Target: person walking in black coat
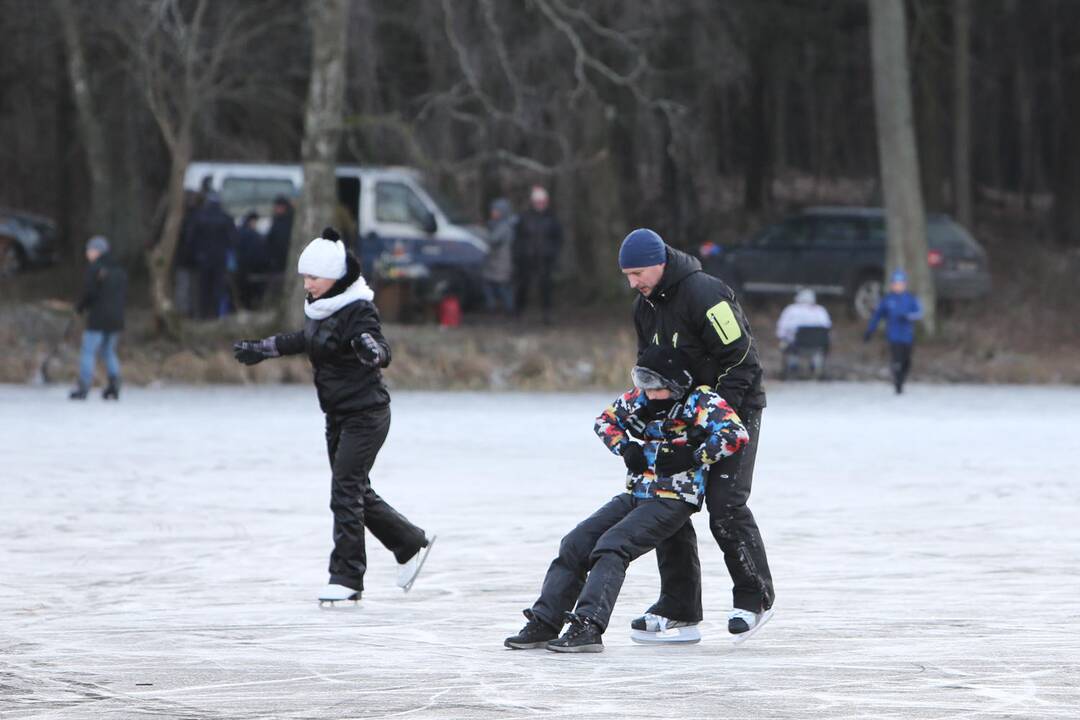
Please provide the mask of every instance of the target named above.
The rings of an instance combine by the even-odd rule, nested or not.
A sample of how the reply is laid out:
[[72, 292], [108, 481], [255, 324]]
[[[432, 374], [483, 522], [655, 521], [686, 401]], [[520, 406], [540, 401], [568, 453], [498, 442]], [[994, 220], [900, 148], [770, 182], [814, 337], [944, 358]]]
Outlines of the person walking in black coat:
[[294, 219], [294, 209], [286, 196], [279, 196], [274, 199], [271, 226], [266, 237], [267, 259], [268, 257], [267, 271], [271, 273], [285, 273]]
[[[668, 246], [653, 230], [636, 229], [623, 240], [619, 255], [619, 264], [631, 288], [637, 291], [633, 313], [639, 352], [654, 344], [673, 344], [689, 355], [695, 383], [709, 385], [738, 413], [750, 435], [750, 442], [744, 451], [711, 467], [705, 493], [710, 529], [722, 551], [733, 585], [733, 610], [728, 617], [728, 632], [738, 635], [752, 631], [769, 619], [774, 598], [773, 583], [760, 531], [746, 501], [749, 497], [765, 399], [762, 371], [750, 325], [732, 290], [724, 282], [703, 272], [699, 260]], [[634, 631], [658, 631], [676, 621], [690, 625], [702, 620], [700, 568], [693, 525], [689, 523], [656, 549], [661, 581], [660, 598], [644, 615], [631, 623]]]
[[321, 409], [325, 412], [327, 448], [332, 472], [333, 549], [329, 565], [329, 584], [319, 595], [319, 601], [359, 600], [363, 589], [367, 565], [365, 527], [393, 554], [399, 565], [398, 585], [407, 591], [412, 586], [434, 539], [391, 507], [373, 490], [369, 474], [390, 427], [390, 397], [380, 370], [390, 365], [391, 349], [382, 334], [379, 314], [373, 302], [373, 293], [361, 275], [359, 261], [345, 247], [335, 230], [327, 227], [321, 237], [312, 241], [299, 257], [298, 270], [304, 276], [306, 321], [302, 330], [257, 340], [245, 340], [234, 343], [234, 356], [248, 366], [277, 356], [307, 353], [314, 370], [314, 380]]
[[76, 307], [77, 311], [87, 315], [80, 353], [80, 369], [77, 387], [68, 396], [74, 400], [85, 400], [92, 382], [96, 359], [99, 354], [104, 358], [109, 381], [103, 392], [103, 399], [119, 400], [121, 369], [116, 349], [120, 334], [124, 326], [124, 310], [127, 288], [127, 275], [123, 268], [113, 262], [108, 241], [103, 236], [93, 236], [86, 246], [86, 257], [89, 263], [85, 274], [82, 295]]
[[227, 292], [228, 255], [236, 245], [236, 228], [233, 218], [223, 210], [218, 193], [209, 193], [204, 204], [196, 213], [188, 229], [190, 236], [187, 240], [192, 248], [199, 271], [199, 317], [206, 319], [216, 319], [222, 315], [222, 304]]
[[516, 294], [515, 310], [519, 313], [526, 309], [533, 282], [539, 285], [543, 323], [550, 324], [552, 317], [553, 278], [563, 239], [562, 226], [550, 207], [550, 200], [547, 190], [540, 186], [533, 186], [530, 198], [530, 207], [519, 215], [513, 247]]

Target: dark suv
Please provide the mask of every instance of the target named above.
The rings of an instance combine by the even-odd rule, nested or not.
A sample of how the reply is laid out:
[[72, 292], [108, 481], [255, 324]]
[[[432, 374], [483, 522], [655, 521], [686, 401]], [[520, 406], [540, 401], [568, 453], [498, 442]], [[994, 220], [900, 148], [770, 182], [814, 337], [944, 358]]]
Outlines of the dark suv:
[[57, 232], [55, 224], [50, 219], [29, 213], [0, 208], [0, 277], [11, 275], [27, 267], [50, 264], [57, 260]]
[[[765, 228], [744, 244], [726, 247], [708, 244], [700, 249], [705, 270], [723, 279], [741, 294], [790, 294], [802, 287], [811, 288], [821, 295], [842, 297], [859, 317], [868, 318], [881, 296], [886, 254], [884, 211], [880, 208], [844, 207], [813, 207]], [[927, 217], [928, 263], [931, 268], [938, 299], [945, 300], [978, 298], [990, 290], [990, 276], [985, 252], [967, 231], [946, 215], [934, 214]]]

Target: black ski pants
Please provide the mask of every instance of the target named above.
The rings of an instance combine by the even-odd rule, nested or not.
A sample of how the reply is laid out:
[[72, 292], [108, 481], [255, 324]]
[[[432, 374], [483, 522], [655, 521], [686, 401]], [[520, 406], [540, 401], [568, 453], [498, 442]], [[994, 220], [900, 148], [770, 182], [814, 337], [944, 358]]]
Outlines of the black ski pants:
[[515, 312], [520, 313], [524, 312], [528, 305], [532, 287], [535, 282], [538, 286], [538, 290], [543, 317], [547, 321], [551, 317], [554, 277], [554, 258], [539, 258], [535, 260], [528, 260], [519, 258], [516, 262], [515, 273]]
[[913, 343], [890, 343], [890, 368], [894, 386], [897, 392], [901, 392], [910, 370], [913, 347]]
[[[706, 487], [706, 505], [709, 512], [709, 527], [723, 554], [726, 566], [733, 581], [733, 607], [758, 613], [772, 606], [774, 596], [773, 583], [761, 535], [753, 515], [746, 504], [750, 494], [761, 423], [761, 410], [754, 409], [738, 413], [749, 433], [749, 443], [736, 455], [720, 460], [711, 467]], [[696, 622], [702, 620], [701, 577], [696, 535], [692, 522], [688, 522], [673, 535], [657, 547], [657, 560], [661, 581], [660, 599], [647, 611], [668, 618]]]
[[651, 550], [685, 524], [698, 508], [682, 500], [659, 498], [641, 499], [625, 493], [616, 496], [576, 527], [562, 539], [558, 555], [552, 562], [544, 579], [540, 596], [527, 615], [535, 617], [556, 628], [561, 628], [564, 623], [564, 615], [576, 606], [575, 614], [592, 619], [602, 630], [606, 629], [630, 562]]
[[389, 406], [340, 417], [327, 416], [326, 432], [327, 446], [332, 472], [331, 500], [330, 505], [334, 517], [333, 528], [334, 547], [329, 562], [330, 582], [361, 591], [367, 564], [365, 541], [365, 526], [393, 554], [398, 563], [406, 562], [426, 543], [424, 531], [411, 523], [386, 502], [372, 489], [369, 474], [378, 452], [385, 441], [390, 425]]

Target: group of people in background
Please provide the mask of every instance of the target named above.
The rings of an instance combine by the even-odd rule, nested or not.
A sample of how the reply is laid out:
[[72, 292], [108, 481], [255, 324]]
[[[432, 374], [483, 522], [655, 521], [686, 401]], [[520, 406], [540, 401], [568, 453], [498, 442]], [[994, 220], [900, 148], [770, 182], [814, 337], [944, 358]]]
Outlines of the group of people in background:
[[490, 205], [488, 225], [489, 254], [482, 275], [487, 309], [491, 312], [500, 312], [510, 315], [519, 315], [525, 311], [530, 302], [534, 286], [539, 298], [542, 319], [545, 324], [552, 323], [552, 309], [554, 276], [563, 242], [563, 227], [551, 207], [549, 193], [543, 186], [532, 186], [527, 209], [515, 215], [511, 201], [502, 197], [495, 199]]
[[282, 275], [285, 271], [295, 212], [288, 198], [279, 195], [274, 201], [270, 228], [265, 235], [257, 229], [260, 218], [256, 211], [248, 211], [238, 226], [235, 220], [222, 206], [218, 192], [207, 191], [198, 193], [188, 192], [187, 206], [175, 257], [175, 300], [178, 311], [185, 316], [203, 319], [216, 319], [239, 308], [252, 309], [261, 303], [269, 278]]

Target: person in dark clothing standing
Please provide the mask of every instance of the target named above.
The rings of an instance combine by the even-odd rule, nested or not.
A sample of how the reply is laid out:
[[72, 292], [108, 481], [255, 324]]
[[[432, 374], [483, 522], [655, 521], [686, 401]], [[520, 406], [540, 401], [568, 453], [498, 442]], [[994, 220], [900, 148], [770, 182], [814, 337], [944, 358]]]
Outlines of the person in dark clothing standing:
[[373, 293], [361, 275], [358, 260], [345, 247], [334, 229], [326, 228], [321, 237], [312, 241], [299, 257], [298, 270], [304, 276], [306, 321], [302, 330], [257, 340], [244, 340], [233, 344], [236, 360], [248, 365], [284, 355], [306, 353], [311, 361], [319, 403], [326, 417], [326, 441], [332, 472], [331, 501], [334, 546], [329, 563], [329, 584], [319, 595], [319, 601], [359, 600], [363, 589], [367, 565], [365, 527], [393, 553], [399, 565], [398, 585], [408, 592], [416, 578], [434, 539], [391, 507], [372, 488], [369, 474], [390, 427], [390, 397], [380, 371], [391, 363], [390, 346], [382, 335], [379, 314], [373, 302]]
[[915, 338], [914, 323], [923, 317], [922, 307], [917, 297], [907, 290], [907, 274], [902, 270], [896, 270], [892, 275], [889, 292], [882, 299], [869, 321], [864, 337], [864, 342], [869, 342], [883, 318], [886, 323], [886, 334], [890, 350], [890, 370], [896, 395], [901, 394], [909, 372]]
[[233, 219], [223, 210], [218, 193], [210, 193], [206, 198], [204, 205], [198, 210], [188, 229], [190, 242], [199, 270], [199, 316], [204, 319], [215, 319], [221, 316], [222, 304], [227, 292], [227, 281], [228, 257], [236, 243], [236, 228]]
[[266, 237], [267, 261], [267, 271], [271, 273], [285, 273], [294, 219], [294, 210], [288, 199], [283, 196], [277, 196], [274, 201], [271, 225]]
[[182, 316], [191, 317], [197, 315], [198, 299], [198, 265], [193, 244], [193, 237], [190, 231], [192, 223], [204, 201], [203, 195], [190, 190], [185, 190], [184, 204], [185, 208], [174, 258], [174, 302], [177, 310]]
[[550, 206], [550, 200], [547, 190], [540, 186], [533, 186], [530, 197], [530, 207], [519, 215], [513, 247], [514, 251], [514, 269], [516, 289], [516, 310], [519, 314], [526, 308], [532, 285], [535, 281], [539, 286], [543, 322], [551, 323], [551, 315], [554, 271], [561, 250], [563, 237], [562, 227]]
[[251, 210], [244, 217], [237, 234], [236, 252], [239, 299], [240, 305], [246, 309], [253, 309], [260, 301], [265, 288], [264, 283], [253, 277], [265, 272], [266, 264], [266, 239], [256, 228], [259, 215]]
[[85, 275], [82, 295], [76, 307], [78, 313], [87, 313], [86, 324], [82, 339], [78, 385], [70, 394], [71, 399], [82, 400], [86, 398], [92, 382], [96, 359], [99, 354], [103, 357], [109, 381], [102, 395], [104, 399], [119, 400], [121, 369], [116, 349], [120, 334], [124, 326], [124, 308], [127, 290], [127, 275], [123, 268], [113, 262], [108, 241], [103, 236], [93, 236], [86, 246], [86, 257], [89, 263]]
[[[671, 344], [688, 353], [695, 384], [710, 385], [740, 416], [751, 437], [747, 448], [737, 456], [722, 460], [711, 467], [705, 493], [710, 529], [721, 549], [733, 583], [733, 608], [727, 626], [732, 635], [749, 632], [769, 619], [774, 598], [773, 583], [760, 531], [747, 503], [750, 494], [765, 397], [762, 372], [749, 323], [732, 290], [720, 280], [704, 273], [698, 260], [667, 245], [655, 231], [638, 228], [625, 237], [619, 253], [619, 263], [630, 287], [638, 292], [632, 309], [640, 353], [653, 344]], [[659, 632], [674, 621], [691, 625], [702, 620], [700, 567], [693, 524], [689, 522], [656, 549], [661, 581], [660, 599], [642, 616], [634, 620], [631, 627], [637, 632]]]

